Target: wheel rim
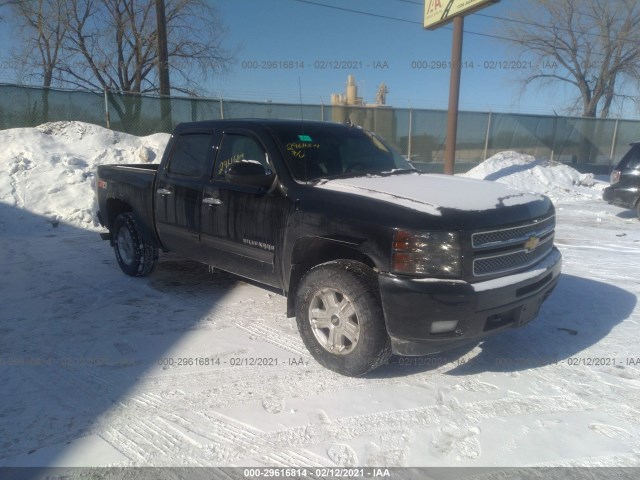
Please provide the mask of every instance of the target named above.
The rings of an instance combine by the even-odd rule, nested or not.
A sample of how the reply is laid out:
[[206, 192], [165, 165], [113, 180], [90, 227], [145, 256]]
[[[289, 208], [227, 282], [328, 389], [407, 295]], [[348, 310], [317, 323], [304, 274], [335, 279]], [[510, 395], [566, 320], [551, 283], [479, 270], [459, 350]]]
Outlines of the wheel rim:
[[134, 246], [132, 237], [130, 231], [126, 228], [122, 228], [118, 231], [117, 240], [117, 247], [121, 258], [127, 265], [131, 265], [133, 261], [134, 255]]
[[340, 291], [329, 288], [324, 288], [316, 293], [311, 300], [309, 308], [309, 318], [314, 336], [321, 346], [330, 353], [341, 355], [346, 355], [352, 352], [357, 345], [360, 334], [360, 327], [356, 310], [352, 301]]

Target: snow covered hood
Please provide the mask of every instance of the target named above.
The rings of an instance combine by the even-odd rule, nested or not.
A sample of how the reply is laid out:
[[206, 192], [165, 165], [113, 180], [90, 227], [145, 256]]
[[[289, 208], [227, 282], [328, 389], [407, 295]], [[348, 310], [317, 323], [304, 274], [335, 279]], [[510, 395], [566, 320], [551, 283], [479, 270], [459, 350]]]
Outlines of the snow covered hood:
[[400, 205], [434, 215], [442, 215], [442, 209], [452, 209], [464, 211], [480, 211], [525, 204], [543, 199], [541, 195], [521, 192], [499, 183], [444, 175], [414, 173], [389, 176], [372, 176], [330, 180], [317, 184], [319, 188], [355, 194]]

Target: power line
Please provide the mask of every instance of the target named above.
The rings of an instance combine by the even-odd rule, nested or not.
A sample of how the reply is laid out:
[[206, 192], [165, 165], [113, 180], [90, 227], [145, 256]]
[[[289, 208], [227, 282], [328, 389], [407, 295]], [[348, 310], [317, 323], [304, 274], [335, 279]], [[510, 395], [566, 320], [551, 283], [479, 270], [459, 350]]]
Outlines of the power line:
[[424, 2], [418, 2], [410, 0], [395, 0], [404, 3], [412, 4], [422, 6], [424, 6]]
[[[297, 2], [352, 13], [390, 20], [403, 22], [423, 26], [423, 23], [411, 20], [383, 15], [370, 12], [329, 5], [309, 0], [292, 0]], [[465, 29], [465, 34], [517, 43], [520, 40], [509, 37], [472, 31]], [[544, 28], [544, 25], [533, 23], [502, 17], [476, 13], [476, 15], [494, 19], [522, 23]], [[609, 54], [596, 52], [591, 52], [592, 55], [608, 58]], [[419, 5], [423, 4], [409, 0], [395, 0], [400, 2]], [[608, 37], [599, 34], [584, 32], [585, 34], [604, 38]], [[452, 31], [451, 27], [445, 26], [441, 29]], [[564, 30], [569, 32], [572, 30], [559, 28], [559, 30]]]
[[369, 12], [330, 5], [308, 0], [292, 0], [298, 2], [337, 10], [364, 15], [380, 18], [414, 24], [422, 25], [422, 23], [411, 20], [377, 14]]
[[[309, 0], [292, 0], [297, 2], [341, 11], [385, 19], [418, 25], [423, 26], [423, 23], [411, 20], [383, 15], [365, 11], [352, 9], [330, 5]], [[483, 33], [465, 30], [466, 35], [467, 34], [502, 40], [515, 41], [514, 39], [497, 35]], [[452, 27], [443, 27], [443, 29], [452, 30]]]
[[[477, 12], [473, 15], [481, 17], [508, 22], [521, 24], [540, 28], [547, 29], [549, 28], [549, 25], [542, 24], [518, 19], [505, 17], [494, 15], [486, 14]], [[423, 2], [419, 2], [412, 0], [396, 0], [396, 1], [409, 4], [423, 6], [424, 4]], [[602, 38], [610, 38], [605, 35], [602, 35], [597, 33], [585, 32], [581, 32], [587, 35]], [[561, 27], [557, 27], [557, 30], [563, 31], [571, 33], [573, 31], [570, 29]], [[619, 40], [615, 36], [612, 40]], [[582, 14], [589, 16], [588, 14], [584, 13]]]

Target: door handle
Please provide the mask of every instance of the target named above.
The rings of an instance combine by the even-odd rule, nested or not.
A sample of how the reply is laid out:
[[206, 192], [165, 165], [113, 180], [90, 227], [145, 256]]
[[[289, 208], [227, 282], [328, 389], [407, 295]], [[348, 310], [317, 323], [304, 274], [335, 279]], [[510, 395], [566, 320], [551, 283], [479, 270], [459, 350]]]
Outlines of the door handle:
[[209, 205], [220, 205], [223, 203], [221, 199], [212, 197], [207, 197], [202, 200], [202, 203]]
[[156, 193], [162, 195], [170, 195], [172, 194], [171, 190], [165, 189], [163, 188], [159, 188]]

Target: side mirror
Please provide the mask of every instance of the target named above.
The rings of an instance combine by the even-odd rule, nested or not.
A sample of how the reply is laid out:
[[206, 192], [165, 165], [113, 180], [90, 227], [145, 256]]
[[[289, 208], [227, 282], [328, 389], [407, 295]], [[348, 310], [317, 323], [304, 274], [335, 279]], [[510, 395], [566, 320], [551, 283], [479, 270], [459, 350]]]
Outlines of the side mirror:
[[274, 174], [270, 171], [266, 170], [260, 162], [253, 160], [243, 160], [230, 165], [225, 173], [225, 179], [236, 184], [260, 187], [268, 187], [274, 182]]

